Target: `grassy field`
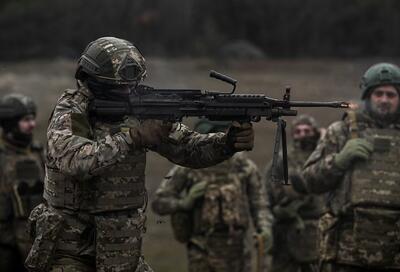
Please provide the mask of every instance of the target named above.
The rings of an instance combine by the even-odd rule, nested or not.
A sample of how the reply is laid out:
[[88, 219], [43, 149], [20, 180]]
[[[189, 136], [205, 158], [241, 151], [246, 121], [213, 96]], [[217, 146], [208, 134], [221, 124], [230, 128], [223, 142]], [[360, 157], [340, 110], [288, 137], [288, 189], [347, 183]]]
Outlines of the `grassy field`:
[[[361, 74], [371, 65], [379, 60], [367, 59], [347, 61], [329, 60], [269, 60], [257, 62], [226, 63], [222, 64], [213, 61], [201, 59], [194, 60], [190, 59], [149, 59], [147, 84], [157, 87], [192, 88], [199, 88], [211, 90], [229, 90], [229, 86], [208, 77], [209, 70], [213, 69], [227, 74], [239, 80], [237, 93], [254, 93], [264, 94], [276, 98], [282, 98], [286, 85], [292, 86], [292, 100], [350, 100], [357, 101], [360, 96], [358, 85]], [[73, 78], [75, 67], [75, 62], [67, 60], [58, 59], [49, 61], [35, 61], [16, 63], [0, 63], [0, 95], [12, 92], [18, 92], [32, 96], [39, 106], [39, 123], [36, 133], [38, 140], [44, 143], [44, 137], [49, 115], [58, 97], [64, 89], [76, 87]], [[147, 260], [157, 272], [177, 272], [186, 270], [186, 260], [184, 247], [174, 241], [167, 218], [160, 218], [156, 216], [148, 211], [147, 233], [144, 240], [144, 251]], [[262, 170], [271, 158], [275, 125], [270, 122], [262, 121], [255, 124], [256, 138], [255, 149], [248, 154]], [[150, 202], [159, 182], [171, 166], [171, 163], [157, 154], [149, 153], [147, 168], [147, 184]], [[326, 126], [333, 121], [340, 118], [344, 111], [335, 109], [300, 109], [299, 113], [308, 113], [314, 115], [321, 125]], [[186, 120], [189, 125], [194, 121]]]

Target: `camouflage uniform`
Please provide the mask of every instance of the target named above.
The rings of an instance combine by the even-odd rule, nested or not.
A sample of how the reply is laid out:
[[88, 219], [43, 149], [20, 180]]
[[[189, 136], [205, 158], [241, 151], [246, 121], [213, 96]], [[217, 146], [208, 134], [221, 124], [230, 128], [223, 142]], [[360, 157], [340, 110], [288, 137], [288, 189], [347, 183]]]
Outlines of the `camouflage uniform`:
[[[147, 201], [147, 195], [144, 182], [144, 175], [146, 160], [146, 150], [140, 146], [136, 146], [128, 130], [124, 130], [125, 122], [108, 122], [88, 118], [88, 104], [93, 97], [90, 91], [80, 83], [78, 90], [66, 90], [58, 101], [51, 118], [47, 133], [48, 143], [44, 196], [48, 205], [39, 205], [31, 214], [30, 219], [35, 240], [26, 264], [31, 271], [152, 271], [142, 258], [141, 251], [142, 234], [145, 230], [145, 217], [144, 212]], [[232, 153], [225, 143], [225, 134], [203, 135], [190, 131], [183, 125], [175, 125], [169, 137], [162, 140], [160, 145], [151, 149], [177, 164], [193, 167], [207, 167], [228, 158]], [[138, 120], [130, 119], [128, 127], [140, 124]]]
[[[165, 178], [156, 192], [156, 197], [153, 203], [153, 210], [160, 214], [173, 214], [172, 221], [177, 214], [182, 213], [187, 216], [185, 221], [179, 222], [181, 226], [175, 226], [175, 233], [180, 242], [186, 242], [189, 262], [189, 271], [194, 272], [215, 272], [230, 271], [234, 272], [251, 271], [249, 247], [245, 245], [250, 218], [252, 220], [258, 233], [271, 227], [271, 214], [267, 211], [268, 204], [265, 195], [265, 189], [261, 182], [256, 165], [242, 153], [238, 153], [230, 159], [215, 166], [204, 169], [196, 170], [175, 166]], [[193, 209], [185, 212], [180, 205], [180, 200], [190, 189], [193, 185], [206, 180], [207, 185], [204, 197], [197, 200]], [[186, 237], [182, 237], [182, 233], [186, 233]]]
[[26, 227], [28, 216], [32, 209], [42, 201], [44, 173], [43, 150], [38, 144], [31, 144], [25, 147], [15, 145], [9, 142], [4, 137], [0, 139], [0, 163], [1, 167], [0, 172], [0, 271], [18, 271], [23, 270], [23, 262], [28, 254], [31, 244]]
[[[267, 182], [267, 191], [275, 219], [273, 227], [274, 243], [272, 251], [272, 264], [271, 271], [286, 271], [290, 272], [295, 271], [316, 271], [317, 267], [318, 254], [317, 243], [317, 234], [318, 218], [322, 214], [324, 205], [322, 196], [306, 194], [301, 194], [295, 191], [292, 186], [283, 184], [283, 175], [282, 158], [277, 163], [276, 170], [272, 169], [272, 162], [267, 168], [266, 178]], [[312, 149], [303, 149], [298, 146], [294, 145], [288, 151], [288, 165], [289, 175], [302, 170], [304, 163], [312, 152]], [[271, 181], [271, 171], [276, 171], [277, 175], [282, 180], [276, 181]]]
[[[399, 251], [400, 239], [399, 223], [400, 224], [399, 198], [400, 186], [398, 160], [400, 152], [400, 123], [395, 122], [386, 126], [370, 116], [366, 110], [347, 114], [343, 121], [334, 122], [328, 129], [325, 136], [307, 162], [304, 174], [308, 190], [316, 193], [329, 192], [329, 212], [323, 215], [320, 221], [321, 239], [321, 256], [323, 263], [323, 271], [364, 271], [368, 268], [374, 271], [394, 269], [398, 271], [400, 267], [400, 255]], [[365, 138], [374, 145], [374, 150], [369, 160], [362, 162], [357, 162], [350, 171], [341, 170], [334, 162], [335, 157], [344, 146], [348, 140], [355, 137]]]

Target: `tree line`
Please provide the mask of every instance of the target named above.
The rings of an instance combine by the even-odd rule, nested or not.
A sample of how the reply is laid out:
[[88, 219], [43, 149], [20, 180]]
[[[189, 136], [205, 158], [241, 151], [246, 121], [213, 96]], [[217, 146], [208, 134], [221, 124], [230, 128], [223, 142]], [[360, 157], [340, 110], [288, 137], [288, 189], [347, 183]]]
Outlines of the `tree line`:
[[77, 57], [89, 41], [101, 36], [110, 35], [125, 38], [136, 43], [145, 55], [178, 56], [217, 56], [224, 45], [240, 40], [245, 40], [262, 50], [269, 57], [335, 57], [400, 56], [400, 39], [397, 30], [400, 25], [400, 1], [391, 0], [241, 0], [69, 0], [1, 0], [0, 5], [0, 27], [1, 31], [0, 56], [1, 60], [27, 59], [25, 58]]

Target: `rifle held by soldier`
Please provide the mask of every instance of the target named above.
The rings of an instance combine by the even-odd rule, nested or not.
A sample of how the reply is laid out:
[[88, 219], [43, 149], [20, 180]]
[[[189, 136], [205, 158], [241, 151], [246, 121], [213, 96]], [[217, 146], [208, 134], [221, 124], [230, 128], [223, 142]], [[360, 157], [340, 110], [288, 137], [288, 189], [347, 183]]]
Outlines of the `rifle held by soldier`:
[[209, 76], [225, 82], [233, 86], [233, 89], [229, 92], [210, 91], [198, 89], [158, 89], [143, 85], [139, 85], [131, 94], [128, 101], [115, 101], [95, 99], [91, 103], [89, 111], [92, 116], [100, 117], [115, 118], [130, 115], [138, 119], [154, 119], [163, 120], [171, 122], [178, 122], [182, 121], [183, 117], [198, 117], [216, 121], [258, 122], [263, 118], [277, 123], [278, 127], [275, 143], [274, 159], [279, 151], [280, 143], [282, 140], [282, 144], [285, 178], [287, 182], [286, 144], [285, 121], [280, 117], [287, 116], [296, 116], [298, 112], [291, 107], [315, 107], [348, 108], [350, 104], [338, 101], [330, 102], [290, 101], [290, 88], [287, 88], [282, 100], [272, 98], [262, 94], [235, 94], [237, 80], [214, 71], [211, 71]]

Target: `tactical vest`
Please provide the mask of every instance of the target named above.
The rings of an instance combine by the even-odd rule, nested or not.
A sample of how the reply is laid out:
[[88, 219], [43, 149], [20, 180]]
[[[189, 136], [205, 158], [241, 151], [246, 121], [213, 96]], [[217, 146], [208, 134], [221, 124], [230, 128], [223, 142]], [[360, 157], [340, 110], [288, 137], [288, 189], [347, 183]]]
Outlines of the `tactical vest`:
[[374, 151], [368, 161], [357, 163], [354, 169], [352, 177], [350, 199], [352, 206], [372, 206], [385, 207], [391, 209], [396, 208], [400, 208], [400, 173], [399, 169], [400, 165], [400, 130], [390, 129], [377, 129], [367, 128], [362, 133], [364, 138], [373, 143]]
[[194, 233], [200, 233], [218, 231], [225, 231], [246, 230], [249, 223], [249, 210], [246, 187], [246, 176], [249, 175], [240, 169], [240, 159], [235, 157], [214, 167], [207, 168], [207, 170], [200, 170], [192, 171], [190, 179], [194, 182], [206, 180], [209, 182], [201, 205], [196, 206], [194, 213]]
[[[63, 208], [78, 211], [86, 211], [90, 213], [95, 213], [108, 211], [125, 210], [143, 208], [147, 202], [147, 195], [144, 182], [145, 178], [145, 173], [146, 155], [144, 150], [139, 150], [135, 151], [129, 151], [124, 160], [109, 168], [102, 170], [100, 174], [90, 178], [69, 176], [54, 169], [46, 167], [46, 173], [44, 197], [52, 207]], [[110, 135], [120, 127], [116, 124], [109, 124], [101, 122], [96, 122], [93, 127], [93, 139], [97, 140]]]
[[17, 218], [27, 218], [30, 212], [34, 207], [42, 202], [42, 198], [44, 174], [42, 155], [42, 147], [35, 145], [25, 148], [20, 148], [13, 146], [10, 144], [2, 143], [0, 149], [1, 177], [0, 192], [1, 190], [0, 220], [6, 220], [12, 217]]
[[[147, 196], [144, 184], [145, 166], [146, 159], [145, 150], [130, 151], [124, 157], [112, 166], [101, 169], [97, 168], [91, 176], [71, 176], [49, 166], [52, 162], [46, 166], [46, 172], [44, 196], [48, 204], [42, 212], [38, 206], [38, 219], [33, 219], [35, 227], [44, 230], [36, 234], [34, 246], [38, 245], [36, 249], [30, 251], [36, 255], [27, 260], [28, 265], [34, 265], [48, 264], [45, 258], [46, 253], [52, 255], [60, 254], [80, 257], [84, 255], [90, 260], [95, 261], [97, 271], [114, 271], [118, 270], [135, 271], [152, 271], [144, 267], [144, 262], [141, 256], [141, 236], [145, 229], [145, 215], [143, 214], [144, 206], [147, 202]], [[89, 120], [85, 114], [71, 113], [71, 128], [73, 135], [96, 141], [103, 140], [120, 131], [128, 124], [103, 122], [98, 120]], [[59, 101], [59, 105], [67, 107], [71, 104], [79, 104], [84, 110], [88, 103], [89, 91], [79, 83], [80, 90], [67, 90]], [[75, 212], [65, 212], [66, 208]], [[105, 157], [109, 154], [99, 154]]]
[[358, 122], [359, 131], [358, 136], [366, 139], [374, 145], [374, 151], [366, 162], [357, 162], [354, 166], [348, 190], [348, 202], [351, 208], [340, 228], [340, 238], [338, 242], [338, 259], [344, 263], [369, 266], [376, 266], [388, 268], [400, 268], [400, 197], [400, 173], [399, 169], [400, 145], [400, 129], [384, 129], [369, 127], [361, 122]]

